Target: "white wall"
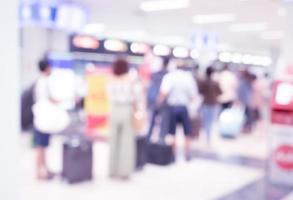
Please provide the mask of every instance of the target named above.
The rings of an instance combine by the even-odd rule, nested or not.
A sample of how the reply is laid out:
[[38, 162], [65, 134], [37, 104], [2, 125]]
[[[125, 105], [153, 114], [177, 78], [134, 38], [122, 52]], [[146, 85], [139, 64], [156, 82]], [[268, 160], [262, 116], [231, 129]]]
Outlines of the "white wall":
[[25, 88], [31, 84], [36, 78], [38, 73], [37, 66], [39, 60], [46, 52], [51, 51], [69, 51], [68, 38], [68, 33], [62, 31], [54, 30], [50, 30], [40, 27], [26, 27], [21, 30], [21, 88]]
[[17, 155], [17, 140], [19, 132], [19, 61], [18, 27], [18, 0], [10, 0], [8, 1], [1, 1], [0, 6], [0, 12], [2, 17], [0, 18], [1, 32], [0, 42], [1, 46], [0, 61], [1, 70], [0, 77], [0, 118], [0, 133], [1, 137], [0, 148], [0, 191], [1, 199], [17, 200], [17, 175], [16, 171]]
[[275, 71], [275, 77], [277, 78], [281, 77], [286, 76], [286, 72], [285, 74], [286, 68], [293, 65], [293, 39], [292, 34], [293, 36], [293, 3], [288, 3], [287, 5], [286, 3], [287, 14], [285, 20], [284, 18], [285, 26], [285, 35], [282, 41], [281, 47], [279, 61], [278, 59], [277, 67]]

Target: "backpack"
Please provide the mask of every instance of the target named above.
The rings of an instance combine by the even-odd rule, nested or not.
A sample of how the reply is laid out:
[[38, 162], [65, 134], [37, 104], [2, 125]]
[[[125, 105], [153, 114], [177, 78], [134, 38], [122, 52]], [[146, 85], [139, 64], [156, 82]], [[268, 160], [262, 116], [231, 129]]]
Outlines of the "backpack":
[[22, 92], [21, 97], [21, 129], [24, 130], [30, 130], [33, 126], [33, 113], [32, 108], [35, 102], [34, 93], [35, 88], [35, 84], [32, 84], [31, 86]]

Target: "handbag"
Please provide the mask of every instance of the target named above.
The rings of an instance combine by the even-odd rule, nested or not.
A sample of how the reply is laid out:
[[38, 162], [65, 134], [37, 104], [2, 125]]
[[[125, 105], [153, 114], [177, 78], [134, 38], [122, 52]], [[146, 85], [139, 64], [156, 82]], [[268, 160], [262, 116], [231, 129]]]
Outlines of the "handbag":
[[34, 123], [35, 128], [40, 131], [49, 134], [56, 134], [61, 132], [66, 129], [66, 128], [70, 123], [70, 119], [69, 115], [66, 110], [63, 109], [57, 105], [47, 100], [40, 100], [33, 105]]
[[237, 136], [241, 133], [243, 127], [244, 121], [244, 110], [242, 107], [238, 106], [233, 106], [230, 108], [223, 110], [219, 117], [219, 130], [222, 136], [225, 137], [233, 138]]
[[134, 110], [133, 121], [134, 130], [136, 134], [141, 134], [145, 132], [146, 116], [145, 112], [140, 108], [141, 109], [136, 109]]

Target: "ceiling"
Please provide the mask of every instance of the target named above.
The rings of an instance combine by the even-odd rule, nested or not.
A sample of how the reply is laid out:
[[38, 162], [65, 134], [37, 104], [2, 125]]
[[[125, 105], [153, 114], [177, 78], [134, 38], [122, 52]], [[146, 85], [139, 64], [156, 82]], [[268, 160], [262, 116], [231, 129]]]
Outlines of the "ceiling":
[[[220, 49], [235, 50], [242, 52], [261, 53], [267, 54], [273, 48], [277, 48], [281, 40], [275, 39], [264, 39], [260, 37], [263, 32], [283, 30], [286, 16], [284, 6], [276, 0], [190, 0], [190, 7], [181, 9], [150, 12], [145, 12], [140, 10], [140, 3], [144, 0], [74, 0], [84, 5], [89, 9], [90, 15], [90, 23], [103, 23], [105, 27], [104, 31], [98, 34], [103, 35], [133, 40], [138, 40], [159, 43], [164, 43], [172, 45], [189, 45], [192, 33], [197, 32], [210, 32], [217, 35]], [[236, 15], [236, 21], [223, 23], [201, 25], [192, 23], [192, 16], [200, 14], [220, 14], [222, 13], [232, 13]], [[229, 29], [231, 25], [237, 23], [251, 23], [254, 22], [263, 22], [267, 24], [267, 30], [263, 31], [254, 31], [234, 32]]]

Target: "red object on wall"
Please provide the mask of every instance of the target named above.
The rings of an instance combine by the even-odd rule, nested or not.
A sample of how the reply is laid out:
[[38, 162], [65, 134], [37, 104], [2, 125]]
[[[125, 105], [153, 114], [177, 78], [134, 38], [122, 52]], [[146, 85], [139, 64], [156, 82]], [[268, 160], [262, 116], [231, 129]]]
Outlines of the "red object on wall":
[[87, 126], [90, 130], [91, 129], [98, 127], [105, 126], [105, 125], [107, 122], [107, 117], [104, 115], [88, 115], [87, 118]]
[[274, 154], [274, 158], [276, 162], [279, 167], [285, 170], [293, 170], [293, 146], [287, 145], [283, 145], [279, 147], [278, 147], [275, 152]]
[[274, 82], [272, 90], [271, 109], [271, 122], [275, 124], [292, 125], [293, 125], [293, 81], [283, 81], [279, 80]]

